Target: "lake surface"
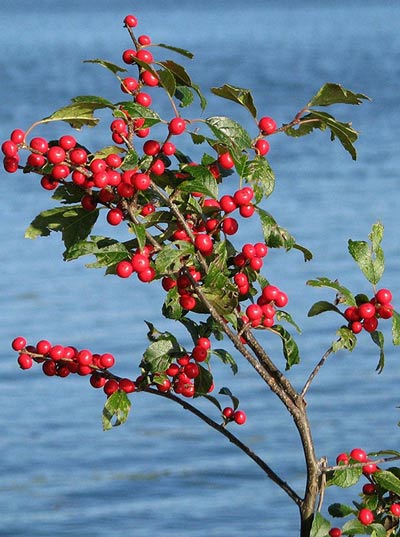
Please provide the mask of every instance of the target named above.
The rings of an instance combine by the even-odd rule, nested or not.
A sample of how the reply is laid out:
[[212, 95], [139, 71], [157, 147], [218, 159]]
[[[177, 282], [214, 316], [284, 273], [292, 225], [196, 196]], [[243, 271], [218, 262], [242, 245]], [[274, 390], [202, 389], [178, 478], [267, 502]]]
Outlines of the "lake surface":
[[[77, 95], [93, 94], [116, 100], [121, 98], [111, 74], [98, 66], [83, 64], [83, 59], [102, 58], [119, 63], [122, 51], [130, 44], [121, 22], [128, 12], [139, 17], [139, 32], [151, 35], [153, 40], [191, 49], [196, 58], [187, 68], [204, 89], [226, 83], [251, 88], [261, 115], [272, 115], [280, 124], [289, 121], [325, 82], [337, 82], [374, 100], [359, 107], [337, 107], [337, 116], [363, 132], [357, 146], [359, 157], [356, 163], [325, 133], [318, 132], [304, 139], [272, 137], [270, 161], [277, 177], [276, 191], [264, 207], [303, 244], [314, 252], [314, 262], [303, 264], [299, 252], [271, 252], [265, 264], [267, 277], [290, 294], [290, 311], [305, 331], [299, 341], [303, 363], [288, 374], [298, 388], [333, 339], [338, 321], [332, 313], [310, 321], [305, 315], [314, 301], [333, 298], [330, 293], [305, 287], [306, 279], [327, 275], [360, 292], [371, 293], [346, 250], [347, 238], [366, 239], [372, 224], [381, 218], [385, 226], [386, 271], [382, 283], [400, 297], [399, 109], [400, 61], [399, 2], [363, 1], [190, 1], [108, 2], [104, 0], [62, 3], [23, 0], [2, 2], [0, 44], [0, 112], [1, 140], [15, 128], [27, 128], [33, 121], [45, 117]], [[24, 230], [37, 213], [53, 205], [31, 176], [0, 174], [1, 221], [0, 402], [2, 421], [0, 472], [0, 537], [146, 537], [152, 535], [206, 537], [269, 537], [294, 536], [298, 532], [296, 509], [240, 451], [185, 411], [145, 394], [132, 398], [132, 412], [127, 425], [103, 434], [100, 417], [105, 394], [88, 388], [86, 378], [46, 379], [37, 367], [22, 373], [18, 368], [9, 342], [20, 333], [32, 343], [42, 338], [117, 355], [116, 373], [136, 377], [139, 358], [146, 345], [144, 318], [164, 330], [176, 330], [158, 314], [163, 295], [158, 285], [149, 286], [104, 276], [101, 271], [83, 269], [83, 262], [62, 263], [59, 236], [33, 241], [23, 240]], [[359, 347], [352, 355], [341, 353], [329, 360], [310, 390], [308, 400], [318, 455], [333, 460], [339, 452], [362, 446], [365, 450], [399, 449], [399, 349], [387, 351], [387, 367], [379, 377], [375, 372], [378, 350], [363, 333]], [[297, 436], [289, 418], [248, 367], [240, 362], [240, 373], [233, 379], [228, 368], [216, 366], [218, 387], [231, 386], [249, 416], [245, 427], [232, 429], [301, 492], [304, 472]], [[208, 115], [228, 115], [252, 123], [236, 106], [209, 95]], [[84, 129], [78, 138], [96, 148], [109, 143], [107, 121], [102, 133]], [[326, 504], [348, 497], [357, 500], [357, 488], [348, 493], [328, 490]], [[268, 340], [270, 352], [280, 364], [279, 345]], [[253, 239], [256, 232], [247, 226], [241, 236]], [[56, 126], [55, 135], [67, 132], [68, 126]], [[389, 342], [389, 323], [383, 329]]]

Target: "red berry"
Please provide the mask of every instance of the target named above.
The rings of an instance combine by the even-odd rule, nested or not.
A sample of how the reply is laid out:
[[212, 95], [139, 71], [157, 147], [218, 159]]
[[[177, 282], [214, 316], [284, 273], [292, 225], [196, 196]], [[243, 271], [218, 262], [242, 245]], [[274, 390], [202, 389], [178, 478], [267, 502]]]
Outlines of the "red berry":
[[48, 149], [48, 142], [44, 138], [38, 137], [34, 137], [30, 142], [30, 148], [35, 151], [37, 151], [41, 153], [46, 153]]
[[133, 270], [132, 263], [128, 261], [123, 260], [118, 263], [116, 267], [116, 274], [121, 278], [128, 278], [133, 272]]
[[351, 325], [349, 326], [353, 333], [356, 334], [360, 333], [362, 331], [363, 327], [362, 323], [358, 321], [355, 321], [349, 324]]
[[113, 367], [115, 363], [115, 359], [113, 355], [109, 353], [105, 353], [101, 355], [99, 361], [99, 366], [106, 369]]
[[359, 313], [362, 319], [369, 319], [375, 316], [376, 310], [375, 305], [369, 302], [360, 305], [358, 308]]
[[197, 378], [200, 372], [199, 366], [195, 363], [193, 363], [191, 362], [184, 367], [184, 373], [189, 377], [187, 378], [192, 379]]
[[64, 161], [66, 156], [65, 150], [62, 147], [58, 146], [54, 146], [50, 147], [47, 153], [47, 158], [49, 162], [54, 164], [58, 164]]
[[229, 169], [233, 168], [234, 166], [234, 162], [229, 152], [221, 153], [218, 157], [218, 162], [222, 168]]
[[151, 166], [150, 170], [151, 172], [152, 173], [158, 176], [162, 175], [164, 173], [165, 169], [165, 165], [162, 159], [156, 159]]
[[383, 304], [378, 308], [377, 312], [381, 318], [386, 319], [391, 318], [393, 315], [393, 306], [390, 304]]
[[20, 354], [17, 360], [20, 367], [20, 368], [24, 370], [29, 369], [32, 367], [33, 363], [32, 357], [29, 355], [25, 353], [21, 353], [23, 354]]
[[10, 136], [11, 142], [12, 140], [15, 144], [19, 144], [24, 142], [25, 137], [25, 133], [23, 130], [19, 129], [14, 129], [16, 130], [13, 130]]
[[56, 363], [53, 361], [45, 361], [42, 366], [42, 370], [45, 375], [48, 376], [52, 376], [56, 375], [57, 369]]
[[6, 156], [3, 160], [3, 165], [5, 170], [9, 173], [15, 173], [18, 169], [19, 158], [15, 157], [10, 158]]
[[180, 296], [179, 302], [182, 307], [183, 308], [189, 310], [193, 310], [196, 305], [196, 300], [192, 295], [188, 294], [184, 294]]
[[159, 391], [164, 393], [169, 391], [171, 388], [171, 382], [169, 379], [165, 378], [166, 379], [163, 379], [161, 383], [157, 383], [156, 386], [158, 390]]
[[198, 345], [196, 345], [193, 349], [192, 354], [192, 358], [198, 362], [202, 362], [206, 360], [208, 355], [208, 351], [204, 348]]
[[136, 57], [136, 51], [133, 49], [128, 49], [123, 52], [122, 57], [123, 61], [128, 64], [132, 64], [134, 61], [134, 57]]
[[14, 157], [16, 156], [18, 152], [18, 148], [16, 144], [11, 140], [4, 141], [1, 147], [2, 151], [6, 157]]
[[245, 423], [246, 421], [246, 416], [245, 412], [241, 410], [238, 410], [234, 412], [233, 416], [233, 420], [239, 425], [241, 425]]
[[375, 331], [376, 330], [378, 325], [378, 321], [376, 317], [370, 317], [372, 318], [368, 318], [364, 319], [363, 324], [364, 329], [368, 332], [370, 333]]
[[349, 456], [346, 454], [348, 453], [340, 453], [336, 458], [336, 463], [339, 465], [340, 462], [344, 463], [346, 466], [349, 462]]
[[374, 473], [378, 471], [378, 468], [376, 464], [372, 462], [370, 462], [368, 463], [362, 467], [362, 469], [363, 473], [369, 475]]
[[237, 208], [237, 204], [232, 196], [228, 195], [223, 195], [219, 201], [221, 209], [223, 212], [228, 213], [232, 212]]
[[141, 49], [137, 51], [136, 57], [140, 60], [146, 63], [150, 63], [154, 60], [153, 56], [151, 52], [145, 49]]
[[232, 418], [232, 417], [234, 413], [234, 409], [231, 407], [226, 407], [222, 410], [222, 414], [225, 418], [229, 419]]
[[269, 152], [270, 146], [269, 142], [268, 141], [263, 139], [259, 139], [255, 144], [255, 148], [258, 154], [262, 156], [264, 156]]
[[185, 120], [179, 117], [176, 117], [171, 120], [168, 125], [168, 129], [171, 135], [178, 135], [182, 134], [185, 130], [186, 128], [186, 124]]
[[245, 257], [249, 260], [253, 258], [256, 254], [255, 246], [253, 244], [247, 243], [242, 248], [242, 252]]
[[149, 140], [145, 142], [143, 146], [143, 150], [146, 155], [154, 156], [158, 154], [160, 151], [160, 147], [161, 149], [159, 142], [158, 142], [154, 140]]
[[136, 386], [134, 382], [131, 380], [127, 378], [121, 378], [119, 382], [119, 389], [125, 392], [126, 393], [131, 393], [135, 391], [136, 390]]
[[260, 119], [258, 125], [261, 132], [266, 135], [272, 134], [276, 130], [277, 126], [275, 121], [270, 117], [265, 116]]
[[196, 249], [204, 255], [207, 256], [211, 254], [213, 250], [213, 242], [211, 237], [207, 234], [198, 234], [195, 238], [195, 242], [194, 242]]
[[238, 222], [234, 218], [228, 217], [222, 221], [221, 227], [223, 232], [227, 235], [235, 235], [238, 230]]
[[261, 258], [266, 256], [268, 252], [268, 248], [265, 243], [257, 243], [253, 246], [255, 247], [256, 256]]
[[80, 351], [79, 352], [76, 358], [79, 364], [88, 366], [92, 364], [93, 359], [93, 355], [92, 354], [89, 350], [85, 349]]
[[18, 352], [22, 350], [26, 347], [27, 342], [25, 338], [20, 336], [21, 337], [17, 337], [13, 340], [11, 345], [13, 350], [17, 351]]
[[135, 78], [131, 77], [127, 77], [122, 80], [121, 85], [121, 90], [125, 93], [132, 93], [138, 88], [139, 84], [137, 80]]
[[124, 217], [123, 218], [123, 213], [121, 209], [117, 208], [113, 208], [112, 210], [111, 208], [107, 214], [107, 222], [111, 225], [115, 226], [119, 225], [122, 221]]
[[142, 82], [146, 85], [151, 87], [155, 87], [159, 85], [159, 80], [158, 76], [157, 76], [151, 72], [146, 70], [140, 75]]
[[361, 317], [357, 306], [349, 306], [344, 312], [344, 317], [350, 322], [356, 321], [360, 321]]
[[275, 286], [271, 285], [267, 285], [262, 291], [262, 296], [264, 297], [266, 301], [274, 301], [277, 297], [280, 292], [279, 288]]
[[59, 180], [65, 179], [70, 173], [70, 168], [65, 164], [58, 163], [60, 164], [55, 164], [51, 172], [51, 175], [54, 179]]
[[113, 379], [108, 379], [104, 385], [103, 390], [106, 395], [109, 396], [116, 392], [119, 388], [119, 384], [117, 380]]
[[176, 150], [176, 149], [175, 145], [171, 142], [165, 142], [162, 147], [162, 150], [163, 154], [167, 156], [171, 156], [175, 154]]
[[330, 529], [329, 533], [329, 537], [340, 537], [342, 536], [342, 532], [340, 528], [334, 527]]
[[138, 279], [144, 283], [148, 283], [154, 280], [156, 275], [156, 273], [153, 267], [149, 266], [143, 270], [138, 272]]
[[124, 24], [129, 27], [136, 27], [138, 22], [137, 18], [133, 15], [127, 15], [124, 19]]
[[40, 340], [36, 345], [36, 350], [38, 354], [44, 355], [48, 354], [52, 347], [51, 343], [49, 341], [45, 340]]
[[133, 186], [138, 190], [146, 190], [150, 187], [151, 183], [151, 179], [150, 179], [149, 175], [148, 175], [144, 173], [137, 173], [132, 177], [131, 181]]
[[196, 346], [199, 346], [203, 348], [208, 351], [211, 347], [211, 343], [208, 337], [201, 337], [197, 339]]
[[366, 462], [367, 460], [367, 455], [365, 451], [363, 449], [359, 448], [354, 448], [350, 453], [350, 457], [355, 460], [359, 462]]
[[141, 35], [138, 37], [138, 41], [142, 46], [146, 46], [151, 44], [151, 38], [147, 35]]
[[87, 153], [85, 149], [81, 148], [76, 148], [69, 152], [69, 158], [72, 164], [79, 166], [86, 163], [87, 159]]
[[250, 304], [246, 309], [246, 315], [251, 321], [256, 320], [258, 320], [262, 318], [263, 314], [262, 307], [257, 304]]
[[367, 509], [368, 508], [364, 508], [360, 510], [358, 514], [358, 518], [361, 523], [365, 525], [367, 525], [371, 524], [374, 520], [374, 516], [371, 510]]
[[90, 383], [92, 387], [97, 388], [101, 388], [105, 385], [106, 381], [107, 380], [98, 373], [96, 372], [92, 374], [90, 378]]
[[274, 301], [276, 306], [281, 308], [286, 306], [288, 302], [288, 297], [285, 292], [280, 291], [276, 297]]
[[254, 205], [250, 204], [246, 205], [244, 205], [240, 206], [239, 211], [240, 215], [244, 218], [249, 218], [254, 215], [255, 209]]
[[144, 92], [139, 92], [135, 97], [135, 102], [141, 105], [141, 106], [148, 107], [151, 105], [152, 101], [152, 99], [150, 95]]
[[364, 483], [362, 490], [363, 494], [367, 495], [371, 495], [375, 494], [376, 490], [376, 486], [374, 484], [370, 483], [366, 483], [365, 485]]
[[176, 280], [175, 280], [168, 276], [165, 276], [162, 280], [162, 286], [164, 290], [168, 292], [171, 289], [176, 286]]
[[142, 272], [150, 266], [150, 262], [147, 256], [143, 255], [145, 254], [135, 253], [131, 260], [131, 267], [132, 265], [134, 271], [138, 272]]
[[389, 304], [392, 300], [392, 294], [390, 290], [388, 289], [379, 289], [375, 294], [375, 298], [377, 302], [384, 305]]
[[400, 517], [400, 505], [399, 503], [395, 503], [391, 505], [390, 508], [391, 513], [395, 516]]

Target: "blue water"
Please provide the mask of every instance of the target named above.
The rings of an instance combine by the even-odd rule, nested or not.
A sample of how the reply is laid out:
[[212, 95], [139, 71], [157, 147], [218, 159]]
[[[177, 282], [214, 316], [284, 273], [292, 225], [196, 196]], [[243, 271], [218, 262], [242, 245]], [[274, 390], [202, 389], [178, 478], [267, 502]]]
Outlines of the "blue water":
[[[121, 22], [126, 13], [138, 14], [141, 32], [150, 34], [154, 40], [188, 48], [197, 56], [188, 69], [204, 88], [228, 83], [251, 88], [261, 115], [273, 115], [279, 123], [289, 121], [325, 81], [337, 82], [374, 100], [359, 107], [337, 107], [337, 115], [362, 131], [356, 164], [326, 133], [316, 133], [306, 139], [272, 138], [270, 160], [278, 180], [275, 193], [264, 207], [316, 255], [313, 262], [305, 265], [297, 252], [270, 252], [265, 274], [290, 294], [290, 310], [304, 329], [300, 342], [303, 364], [289, 373], [298, 388], [335, 335], [337, 319], [331, 314], [310, 321], [305, 315], [312, 302], [333, 296], [303, 285], [308, 278], [326, 274], [359, 291], [370, 293], [349, 256], [343, 256], [348, 238], [365, 239], [373, 222], [381, 218], [385, 226], [386, 271], [382, 283], [400, 297], [398, 231], [400, 227], [398, 126], [399, 122], [400, 8], [398, 2], [362, 1], [191, 1], [108, 2], [104, 0], [62, 3], [7, 0], [1, 11], [0, 56], [0, 120], [2, 140], [16, 127], [24, 128], [67, 103], [74, 95], [97, 94], [115, 100], [121, 98], [110, 74], [100, 67], [82, 64], [83, 59], [104, 58], [121, 64], [120, 53], [130, 44]], [[2, 419], [0, 470], [0, 537], [112, 537], [163, 535], [275, 537], [297, 535], [297, 510], [240, 451], [185, 411], [145, 394], [132, 398], [132, 414], [126, 426], [103, 434], [100, 419], [104, 395], [89, 388], [84, 378], [45, 379], [37, 368], [21, 373], [9, 346], [12, 338], [21, 333], [32, 343], [42, 338], [117, 355], [116, 373], [136, 377], [139, 358], [146, 344], [144, 318], [164, 329], [177, 329], [159, 316], [162, 294], [158, 286], [138, 285], [103, 275], [101, 271], [83, 270], [83, 262], [62, 263], [58, 236], [30, 241], [23, 239], [24, 230], [38, 212], [51, 206], [46, 193], [38, 189], [32, 177], [1, 174], [0, 190], [1, 217], [0, 408]], [[387, 351], [387, 367], [379, 377], [374, 371], [378, 357], [366, 336], [352, 356], [341, 353], [329, 360], [307, 395], [318, 455], [334, 459], [337, 453], [354, 447], [399, 449], [398, 349]], [[301, 492], [304, 473], [299, 444], [290, 419], [245, 364], [240, 364], [240, 373], [233, 379], [228, 369], [215, 366], [218, 387], [229, 385], [239, 396], [249, 422], [234, 431]], [[228, 114], [251, 125], [249, 119], [233, 105], [210, 97], [209, 114]], [[106, 120], [103, 132], [84, 130], [79, 136], [83, 143], [98, 147], [109, 143]], [[279, 346], [268, 340], [268, 348], [279, 364]], [[337, 491], [327, 491], [327, 503], [342, 498]], [[244, 228], [243, 238], [256, 236], [253, 229]], [[54, 126], [53, 135], [64, 133], [66, 126]]]

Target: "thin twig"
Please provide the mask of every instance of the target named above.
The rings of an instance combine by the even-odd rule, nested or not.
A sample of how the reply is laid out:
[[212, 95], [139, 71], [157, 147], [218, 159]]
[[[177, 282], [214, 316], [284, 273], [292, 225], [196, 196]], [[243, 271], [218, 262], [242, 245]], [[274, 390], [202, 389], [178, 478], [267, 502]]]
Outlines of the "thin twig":
[[331, 346], [325, 353], [320, 360], [311, 373], [300, 394], [303, 399], [310, 386], [314, 378], [315, 378], [319, 371], [322, 367], [329, 356], [333, 351], [333, 347]]

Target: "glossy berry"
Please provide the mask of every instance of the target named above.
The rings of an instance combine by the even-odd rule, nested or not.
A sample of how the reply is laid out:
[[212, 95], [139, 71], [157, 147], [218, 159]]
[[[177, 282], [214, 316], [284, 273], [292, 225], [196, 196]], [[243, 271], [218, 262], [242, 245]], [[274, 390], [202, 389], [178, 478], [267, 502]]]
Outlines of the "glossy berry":
[[340, 537], [342, 536], [342, 532], [340, 528], [334, 527], [330, 529], [329, 533], [329, 537]]
[[390, 290], [388, 289], [379, 289], [375, 294], [375, 298], [377, 302], [383, 305], [389, 304], [392, 300], [392, 294]]
[[234, 413], [234, 409], [231, 407], [225, 407], [222, 411], [222, 415], [227, 419], [233, 418], [232, 417]]
[[156, 273], [152, 266], [150, 266], [139, 272], [138, 273], [138, 278], [141, 282], [145, 283], [149, 283], [155, 279]]
[[342, 463], [346, 465], [349, 463], [349, 455], [348, 457], [347, 453], [340, 453], [336, 458], [336, 464], [338, 464]]
[[234, 166], [234, 162], [229, 152], [225, 152], [225, 153], [220, 154], [218, 158], [218, 162], [222, 168], [229, 169], [233, 168]]
[[137, 80], [135, 78], [131, 77], [127, 77], [122, 80], [121, 86], [121, 90], [125, 93], [132, 93], [138, 88], [139, 84]]
[[18, 352], [22, 350], [26, 347], [27, 342], [25, 338], [20, 336], [21, 337], [17, 337], [13, 340], [11, 345], [13, 350], [17, 351]]
[[369, 525], [370, 524], [374, 521], [374, 517], [373, 513], [370, 509], [364, 508], [360, 510], [358, 514], [358, 518], [361, 523], [365, 525]]
[[111, 225], [116, 226], [120, 224], [122, 222], [123, 218], [123, 213], [121, 209], [117, 208], [113, 208], [112, 210], [111, 208], [107, 214], [107, 222]]
[[375, 307], [372, 303], [368, 302], [360, 305], [358, 308], [359, 313], [362, 319], [369, 319], [375, 316], [376, 309]]
[[245, 423], [247, 418], [245, 412], [241, 410], [238, 410], [234, 412], [233, 416], [232, 416], [234, 421], [239, 425], [241, 425]]
[[268, 141], [263, 139], [259, 139], [255, 144], [255, 146], [254, 146], [256, 150], [259, 155], [264, 156], [269, 153], [270, 145]]
[[204, 255], [207, 256], [211, 254], [213, 250], [213, 243], [212, 239], [209, 235], [205, 234], [198, 234], [195, 238], [195, 242], [194, 242], [196, 249]]
[[378, 321], [376, 317], [372, 317], [370, 318], [365, 318], [363, 322], [363, 326], [366, 331], [370, 333], [373, 332], [377, 329], [378, 325]]
[[359, 321], [352, 321], [354, 322], [350, 323], [350, 328], [354, 334], [357, 334], [361, 332], [363, 328], [363, 324]]
[[123, 61], [128, 64], [132, 64], [134, 61], [135, 56], [136, 58], [136, 50], [132, 49], [128, 49], [123, 52], [122, 57]]
[[366, 452], [362, 449], [360, 448], [354, 448], [350, 453], [350, 457], [356, 461], [361, 462], [367, 462], [367, 456]]
[[185, 294], [180, 296], [179, 302], [183, 309], [192, 310], [193, 310], [196, 305], [196, 300], [192, 295], [188, 294]]
[[270, 117], [265, 116], [260, 119], [258, 125], [261, 132], [266, 135], [272, 134], [276, 130], [277, 126], [275, 121]]
[[390, 511], [394, 516], [399, 517], [400, 517], [400, 503], [395, 503], [390, 506]]
[[176, 117], [171, 120], [168, 125], [168, 129], [171, 135], [178, 135], [182, 134], [185, 130], [186, 128], [186, 124], [185, 120], [179, 117]]
[[150, 87], [155, 87], [159, 85], [159, 80], [158, 76], [157, 76], [151, 72], [146, 70], [140, 75], [142, 82], [146, 85]]
[[150, 187], [151, 183], [151, 179], [150, 179], [149, 175], [148, 175], [144, 173], [136, 173], [132, 178], [131, 180], [132, 184], [137, 190], [142, 190], [140, 191], [146, 190]]
[[21, 353], [18, 358], [17, 360], [20, 367], [20, 368], [24, 370], [29, 369], [31, 368], [33, 364], [33, 360], [31, 356], [25, 353]]
[[145, 49], [141, 49], [137, 51], [136, 57], [140, 60], [146, 63], [150, 63], [154, 60], [153, 56], [150, 51], [149, 51]]
[[165, 142], [162, 147], [162, 151], [164, 155], [168, 156], [172, 156], [173, 155], [176, 153], [176, 146], [171, 142]]
[[124, 19], [124, 24], [129, 27], [132, 28], [137, 26], [138, 22], [137, 18], [133, 15], [127, 15]]
[[376, 486], [374, 484], [370, 483], [366, 483], [365, 485], [364, 483], [362, 490], [363, 494], [367, 495], [371, 495], [375, 494], [376, 490]]
[[127, 278], [131, 276], [133, 272], [133, 270], [132, 263], [128, 261], [123, 260], [118, 263], [116, 267], [116, 274], [121, 278]]
[[147, 107], [151, 106], [152, 100], [151, 96], [148, 94], [144, 92], [139, 92], [135, 97], [135, 101], [136, 103], [141, 105], [142, 106]]
[[198, 362], [202, 362], [206, 360], [208, 355], [208, 351], [204, 348], [198, 345], [196, 345], [193, 349], [192, 354], [192, 358]]
[[117, 380], [113, 379], [108, 379], [104, 385], [103, 390], [106, 395], [109, 396], [116, 392], [119, 388], [119, 384]]
[[238, 222], [234, 218], [228, 217], [222, 221], [221, 227], [223, 232], [227, 235], [233, 235], [237, 232], [239, 227]]
[[25, 137], [25, 133], [23, 130], [19, 129], [14, 129], [16, 130], [13, 130], [10, 136], [11, 141], [12, 141], [16, 144], [20, 144], [24, 142]]
[[208, 337], [201, 337], [197, 339], [196, 345], [205, 349], [205, 350], [209, 350], [211, 347], [211, 343]]

